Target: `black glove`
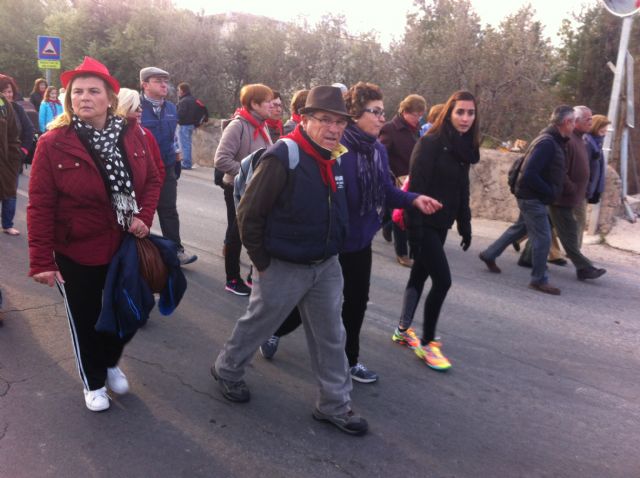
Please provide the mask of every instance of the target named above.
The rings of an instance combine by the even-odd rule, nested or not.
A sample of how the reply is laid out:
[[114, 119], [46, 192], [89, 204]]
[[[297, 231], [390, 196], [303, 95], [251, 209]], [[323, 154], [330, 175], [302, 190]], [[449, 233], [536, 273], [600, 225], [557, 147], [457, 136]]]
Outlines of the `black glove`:
[[179, 179], [181, 174], [182, 167], [182, 163], [179, 161], [178, 160], [175, 164], [175, 170], [176, 178]]
[[594, 192], [592, 196], [588, 199], [588, 203], [591, 204], [597, 204], [600, 200], [600, 193], [596, 192]]
[[460, 244], [464, 252], [470, 247], [472, 234], [471, 231], [471, 223], [465, 221], [461, 222], [457, 222], [457, 228], [459, 235], [463, 238]]
[[463, 236], [460, 244], [463, 250], [464, 251], [468, 250], [471, 244], [471, 234], [469, 234]]

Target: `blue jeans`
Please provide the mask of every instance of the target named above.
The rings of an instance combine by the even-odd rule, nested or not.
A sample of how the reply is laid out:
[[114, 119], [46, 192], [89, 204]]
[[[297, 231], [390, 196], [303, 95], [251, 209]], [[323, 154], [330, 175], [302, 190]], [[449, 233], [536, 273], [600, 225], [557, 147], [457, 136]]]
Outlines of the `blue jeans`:
[[521, 212], [516, 222], [512, 225], [495, 241], [486, 249], [481, 254], [483, 259], [493, 261], [499, 256], [500, 256], [505, 249], [514, 242], [521, 239], [527, 235], [527, 229], [522, 212]]
[[178, 137], [179, 145], [181, 150], [182, 158], [182, 167], [188, 169], [192, 167], [192, 137], [195, 126], [193, 125], [178, 125]]
[[549, 223], [547, 207], [539, 200], [535, 199], [518, 199], [517, 201], [523, 218], [532, 248], [532, 263], [531, 284], [545, 284], [548, 282], [547, 269], [547, 259], [551, 244], [551, 228]]
[[[7, 229], [12, 228], [14, 224], [13, 222], [15, 215], [16, 209], [17, 197], [11, 197], [13, 198], [8, 198], [1, 201], [1, 224], [3, 229]], [[19, 176], [16, 176], [16, 184], [18, 184]]]

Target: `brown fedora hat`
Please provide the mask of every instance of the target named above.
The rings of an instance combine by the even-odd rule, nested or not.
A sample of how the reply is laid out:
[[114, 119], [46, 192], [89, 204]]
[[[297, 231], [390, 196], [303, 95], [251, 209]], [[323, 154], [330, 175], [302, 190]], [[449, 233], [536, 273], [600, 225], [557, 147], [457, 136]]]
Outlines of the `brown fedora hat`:
[[344, 100], [340, 89], [332, 86], [316, 86], [309, 91], [304, 108], [300, 108], [300, 113], [303, 114], [318, 110], [325, 111], [348, 117], [352, 116], [347, 112]]

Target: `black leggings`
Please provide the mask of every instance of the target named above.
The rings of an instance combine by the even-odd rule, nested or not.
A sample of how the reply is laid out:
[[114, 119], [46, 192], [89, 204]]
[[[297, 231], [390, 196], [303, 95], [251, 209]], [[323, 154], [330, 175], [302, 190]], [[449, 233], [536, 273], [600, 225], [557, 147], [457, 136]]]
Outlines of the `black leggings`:
[[237, 221], [235, 204], [233, 196], [233, 188], [229, 187], [224, 187], [224, 197], [227, 210], [227, 221], [228, 223], [224, 241], [225, 247], [225, 269], [227, 281], [236, 280], [240, 278], [240, 259], [242, 246]]
[[[359, 353], [359, 337], [367, 306], [372, 264], [372, 255], [371, 244], [364, 249], [356, 252], [341, 253], [339, 257], [344, 281], [343, 294], [342, 319], [346, 334], [346, 342], [345, 351], [351, 368], [358, 363]], [[284, 321], [274, 335], [281, 337], [295, 330], [301, 323], [300, 315], [296, 307]]]
[[424, 313], [423, 333], [421, 343], [426, 344], [435, 339], [435, 330], [442, 306], [451, 285], [451, 275], [444, 248], [448, 230], [425, 227], [423, 231], [423, 237], [418, 251], [414, 251], [414, 263], [411, 270], [410, 277], [405, 290], [400, 321], [401, 328], [408, 328], [411, 324], [427, 278], [431, 277], [432, 285], [425, 302]]
[[56, 254], [55, 259], [64, 281], [60, 288], [65, 298], [65, 303], [74, 351], [80, 376], [86, 389], [95, 390], [104, 386], [107, 374], [107, 369], [116, 366], [123, 352], [125, 344], [132, 338], [133, 334], [122, 339], [117, 336], [95, 331], [95, 325], [102, 309], [102, 297], [108, 266], [88, 266], [79, 264], [60, 254]]

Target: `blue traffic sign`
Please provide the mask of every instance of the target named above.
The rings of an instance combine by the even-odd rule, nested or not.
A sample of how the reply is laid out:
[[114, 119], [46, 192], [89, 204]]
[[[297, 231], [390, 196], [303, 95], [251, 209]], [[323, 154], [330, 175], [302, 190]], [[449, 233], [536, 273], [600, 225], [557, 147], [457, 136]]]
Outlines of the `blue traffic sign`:
[[61, 37], [43, 36], [38, 36], [38, 60], [61, 60]]

